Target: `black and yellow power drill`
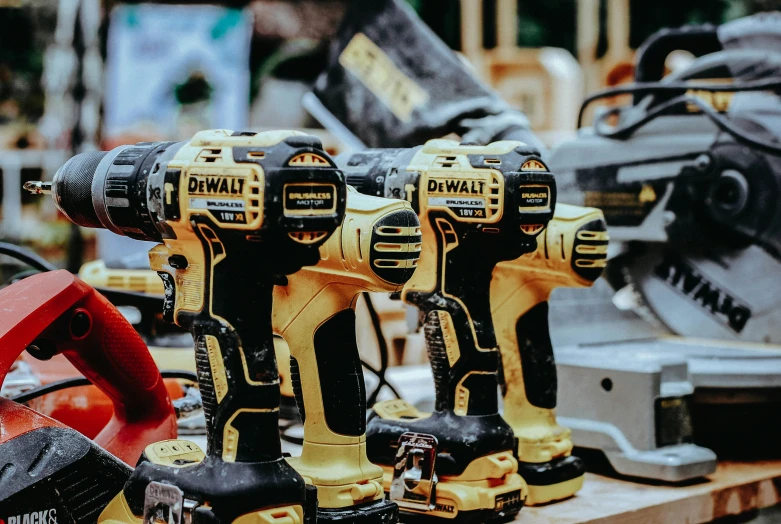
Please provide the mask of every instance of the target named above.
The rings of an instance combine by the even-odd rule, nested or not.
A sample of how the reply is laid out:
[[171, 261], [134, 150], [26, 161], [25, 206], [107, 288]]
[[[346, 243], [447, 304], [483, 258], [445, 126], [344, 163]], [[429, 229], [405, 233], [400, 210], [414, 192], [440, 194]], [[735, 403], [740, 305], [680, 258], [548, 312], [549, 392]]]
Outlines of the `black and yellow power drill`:
[[417, 271], [403, 288], [402, 298], [420, 309], [436, 390], [435, 411], [424, 415], [403, 400], [376, 403], [367, 428], [367, 452], [372, 461], [384, 467], [384, 487], [403, 512], [465, 522], [483, 522], [511, 517], [519, 512], [527, 495], [526, 484], [518, 474], [513, 431], [498, 413], [498, 349], [491, 316], [489, 292], [492, 271], [498, 262], [517, 258], [536, 249], [537, 237], [553, 216], [556, 196], [555, 180], [534, 149], [520, 142], [504, 141], [483, 146], [467, 145], [448, 140], [434, 140], [413, 149], [370, 149], [337, 159], [351, 185], [366, 194], [408, 200], [421, 220], [423, 248]]
[[571, 454], [573, 446], [570, 431], [558, 425], [555, 414], [557, 385], [556, 369], [548, 326], [548, 300], [554, 288], [561, 287], [590, 287], [600, 275], [607, 262], [608, 233], [602, 212], [596, 209], [558, 203], [552, 220], [538, 240], [537, 250], [512, 261], [498, 263], [494, 270], [490, 291], [492, 315], [502, 358], [504, 378], [504, 403], [503, 416], [513, 429], [516, 437], [519, 472], [529, 486], [528, 505], [537, 505], [569, 497], [582, 488], [585, 470], [583, 461]]
[[421, 251], [420, 221], [408, 202], [368, 196], [349, 188], [344, 222], [321, 248], [321, 261], [288, 277], [288, 285], [275, 287], [273, 307], [273, 324], [275, 332], [282, 335], [290, 347], [292, 381], [304, 426], [304, 440], [301, 456], [287, 459], [305, 479], [318, 488], [318, 522], [391, 523], [398, 520], [398, 506], [385, 499], [382, 481], [383, 470], [369, 461], [366, 452], [366, 397], [363, 373], [356, 340], [355, 304], [361, 292], [398, 292], [414, 273]]
[[[105, 152], [83, 153], [72, 158], [56, 174], [50, 188], [59, 209], [74, 222], [85, 227], [103, 227], [132, 238], [161, 242], [150, 251], [150, 263], [165, 283], [164, 317], [193, 332], [196, 364], [207, 424], [207, 453], [204, 459], [195, 445], [180, 441], [149, 446], [124, 489], [101, 514], [100, 523], [178, 522], [207, 523], [250, 522], [314, 522], [316, 499], [301, 477], [282, 457], [278, 428], [279, 406], [279, 381], [272, 339], [271, 312], [273, 286], [287, 275], [320, 260], [319, 247], [341, 223], [344, 215], [346, 189], [343, 176], [315, 137], [293, 131], [259, 132], [201, 131], [188, 142], [142, 143]], [[31, 183], [30, 190], [46, 191], [48, 183]]]

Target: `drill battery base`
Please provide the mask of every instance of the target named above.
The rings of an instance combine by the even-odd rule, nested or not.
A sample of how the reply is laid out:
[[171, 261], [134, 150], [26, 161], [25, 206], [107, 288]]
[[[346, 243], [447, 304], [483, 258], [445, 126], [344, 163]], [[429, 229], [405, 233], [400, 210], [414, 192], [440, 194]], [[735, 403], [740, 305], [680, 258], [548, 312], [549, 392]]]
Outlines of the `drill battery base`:
[[[275, 468], [273, 463], [262, 463], [263, 470], [278, 469], [277, 476], [266, 474], [267, 478], [276, 477], [280, 484], [258, 489], [256, 483], [251, 486], [252, 492], [236, 488], [246, 483], [221, 474], [221, 465], [205, 455], [198, 445], [186, 440], [167, 440], [147, 446], [140, 459], [136, 470], [121, 492], [110, 502], [98, 519], [99, 524], [141, 524], [149, 522], [208, 524], [220, 522], [247, 523], [270, 523], [287, 522], [291, 524], [311, 524], [316, 522], [317, 494], [315, 487], [292, 486], [282, 477], [288, 465]], [[304, 489], [303, 504], [279, 504], [280, 494], [291, 491], [291, 487]], [[255, 469], [251, 463], [241, 463], [245, 472]], [[265, 497], [269, 503], [265, 509], [257, 500]], [[211, 488], [211, 496], [207, 497], [203, 493], [205, 487]], [[242, 511], [242, 505], [251, 508], [247, 513]], [[171, 482], [170, 478], [178, 480], [177, 486]], [[246, 474], [241, 476], [245, 480], [251, 476]], [[193, 467], [201, 470], [193, 473]], [[142, 489], [143, 499], [139, 496]]]
[[335, 445], [305, 442], [301, 456], [287, 459], [288, 463], [301, 475], [309, 486], [316, 487], [318, 501], [317, 522], [333, 522], [363, 524], [373, 524], [396, 523], [398, 519], [398, 505], [384, 499], [382, 469], [367, 460], [364, 439], [355, 438], [356, 443]]
[[582, 488], [585, 477], [585, 467], [583, 461], [577, 457], [567, 456], [552, 461], [540, 463], [527, 463], [519, 462], [518, 472], [528, 485], [528, 496], [526, 500], [526, 505], [533, 506], [569, 498]]
[[[585, 462], [579, 457], [570, 455], [573, 448], [570, 430], [553, 422], [558, 431], [549, 432], [550, 426], [545, 426], [534, 429], [511, 424], [517, 440], [515, 458], [522, 457], [527, 461], [518, 460], [518, 473], [527, 485], [528, 495], [524, 502], [524, 506], [534, 506], [565, 499], [572, 496], [582, 488], [585, 477]], [[403, 402], [409, 406], [405, 415], [419, 412], [411, 403], [424, 408], [429, 405], [433, 389], [428, 365], [391, 368], [389, 374], [394, 384], [401, 387], [413, 402]]]
[[569, 498], [582, 488], [584, 482], [586, 467], [582, 459], [572, 455], [573, 445], [570, 430], [557, 424], [554, 414], [545, 415], [546, 424], [538, 425], [533, 424], [534, 417], [528, 417], [532, 424], [514, 425], [510, 422], [517, 440], [516, 455], [519, 473], [528, 485], [529, 494], [525, 505], [535, 506]]
[[[413, 522], [432, 518], [449, 520], [460, 524], [510, 521], [517, 516], [523, 507], [528, 492], [525, 482], [518, 474], [511, 474], [502, 479], [488, 479], [477, 481], [462, 480], [458, 477], [444, 477], [438, 480], [432, 493], [429, 509], [406, 506], [402, 501], [394, 500], [399, 506], [405, 522]], [[386, 490], [390, 491], [394, 475], [394, 468], [384, 467], [384, 485]], [[507, 459], [507, 455], [498, 454], [484, 458], [491, 461]], [[498, 486], [493, 484], [498, 480], [501, 482]]]
[[[530, 423], [517, 425], [510, 422], [517, 440], [516, 455], [519, 473], [528, 485], [529, 494], [525, 505], [535, 506], [569, 498], [582, 488], [584, 482], [586, 467], [582, 459], [572, 455], [573, 445], [570, 430], [557, 424], [554, 414], [550, 413], [540, 418], [546, 424], [534, 424], [536, 417], [527, 417]], [[533, 408], [539, 412], [543, 409]]]
[[[372, 425], [376, 429], [369, 437], [372, 447], [369, 454], [383, 468], [383, 485], [391, 500], [397, 504], [407, 520], [427, 518], [447, 519], [458, 523], [498, 522], [512, 519], [520, 512], [528, 495], [527, 485], [518, 472], [518, 465], [511, 449], [503, 450], [493, 442], [500, 431], [491, 431], [492, 435], [484, 434], [475, 428], [482, 425], [471, 419], [492, 419], [492, 417], [457, 417], [443, 413], [423, 414], [402, 399], [375, 403]], [[439, 428], [438, 437], [414, 430], [416, 423], [426, 424], [427, 419]], [[444, 436], [452, 428], [453, 442], [446, 442]], [[379, 450], [373, 446], [388, 442], [388, 450]], [[392, 453], [396, 436], [395, 458]]]

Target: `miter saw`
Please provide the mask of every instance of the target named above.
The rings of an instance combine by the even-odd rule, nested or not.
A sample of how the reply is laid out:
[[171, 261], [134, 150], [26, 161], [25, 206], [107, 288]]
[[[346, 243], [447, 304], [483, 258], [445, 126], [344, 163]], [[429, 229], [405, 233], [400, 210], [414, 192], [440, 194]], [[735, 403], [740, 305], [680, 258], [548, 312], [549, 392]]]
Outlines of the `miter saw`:
[[[555, 342], [580, 345], [556, 351], [560, 377], [559, 415], [561, 423], [571, 427], [576, 445], [604, 450], [613, 467], [621, 473], [676, 481], [700, 474], [710, 455], [697, 446], [669, 457], [669, 446], [697, 442], [724, 454], [768, 456], [781, 433], [769, 413], [778, 412], [781, 383], [781, 206], [781, 13], [758, 15], [720, 26], [698, 26], [657, 32], [638, 52], [637, 83], [591, 95], [581, 108], [581, 118], [593, 101], [630, 94], [631, 104], [597, 110], [592, 126], [580, 128], [577, 138], [554, 149], [548, 161], [560, 187], [560, 201], [603, 209], [610, 231], [612, 252], [605, 278], [614, 290], [613, 302], [647, 320], [661, 338], [627, 341], [626, 334], [602, 330], [603, 339], [584, 344], [572, 338]], [[661, 79], [664, 58], [678, 48], [700, 55], [689, 67]], [[583, 290], [578, 300], [590, 301], [591, 290]], [[633, 391], [632, 402], [620, 391]], [[650, 388], [636, 387], [646, 380]]]
[[[600, 208], [605, 214], [611, 234], [610, 262], [605, 277], [590, 289], [557, 289], [551, 300], [550, 320], [561, 387], [558, 410], [560, 424], [572, 428], [576, 445], [603, 451], [614, 469], [627, 475], [678, 482], [714, 471], [716, 455], [704, 445], [733, 452], [758, 451], [767, 457], [780, 437], [766, 413], [781, 389], [781, 355], [767, 345], [781, 343], [781, 312], [774, 307], [781, 290], [781, 213], [776, 210], [781, 190], [781, 101], [777, 95], [781, 80], [781, 32], [781, 15], [771, 12], [718, 26], [706, 25], [659, 31], [638, 52], [636, 84], [590, 96], [581, 114], [597, 99], [625, 94], [635, 98], [629, 106], [600, 112], [593, 127], [581, 129], [576, 139], [556, 149], [550, 159], [564, 202]], [[383, 0], [367, 10], [350, 9], [332, 49], [331, 62], [304, 102], [308, 109], [349, 147], [397, 147], [454, 132], [473, 142], [507, 137], [534, 141], [524, 117], [504, 103], [396, 0]], [[665, 58], [676, 49], [686, 49], [698, 58], [686, 69], [662, 79]], [[755, 434], [777, 436], [770, 438], [746, 440]]]

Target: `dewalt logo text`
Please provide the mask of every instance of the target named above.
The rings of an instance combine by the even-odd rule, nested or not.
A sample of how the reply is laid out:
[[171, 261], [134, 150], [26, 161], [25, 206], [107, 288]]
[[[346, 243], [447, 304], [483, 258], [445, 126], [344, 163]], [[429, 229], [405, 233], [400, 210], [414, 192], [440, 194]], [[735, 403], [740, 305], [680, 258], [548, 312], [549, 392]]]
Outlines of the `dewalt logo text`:
[[663, 260], [654, 269], [654, 275], [678, 293], [695, 303], [715, 319], [724, 324], [736, 333], [740, 333], [752, 317], [752, 312], [749, 307], [708, 279], [676, 253], [668, 252]]
[[228, 176], [214, 176], [190, 175], [188, 182], [188, 193], [199, 195], [242, 195], [245, 180], [243, 178]]
[[455, 194], [463, 194], [482, 195], [485, 188], [485, 182], [477, 180], [457, 179], [429, 179], [427, 186], [427, 190], [429, 194], [435, 193], [452, 195]]

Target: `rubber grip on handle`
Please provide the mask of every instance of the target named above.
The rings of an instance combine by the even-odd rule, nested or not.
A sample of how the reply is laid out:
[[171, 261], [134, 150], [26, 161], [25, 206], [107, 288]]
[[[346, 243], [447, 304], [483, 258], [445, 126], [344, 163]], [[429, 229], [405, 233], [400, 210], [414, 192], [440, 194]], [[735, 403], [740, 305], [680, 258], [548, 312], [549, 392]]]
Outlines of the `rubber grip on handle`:
[[314, 348], [320, 385], [319, 393], [322, 397], [325, 420], [329, 430], [342, 435], [359, 436], [364, 435], [366, 428], [366, 392], [361, 363], [355, 335], [355, 312], [352, 308], [337, 313], [320, 326], [314, 333]]
[[280, 393], [270, 322], [271, 282], [257, 290], [252, 301], [244, 302], [239, 291], [232, 296], [247, 307], [242, 313], [219, 309], [217, 304], [227, 304], [220, 300], [212, 304], [215, 315], [227, 321], [228, 325], [216, 319], [199, 319], [193, 323], [196, 367], [207, 425], [207, 454], [219, 456], [227, 462], [261, 462], [278, 460], [282, 455], [278, 432]]
[[423, 327], [425, 342], [434, 381], [435, 391], [435, 405], [437, 410], [440, 411], [449, 407], [450, 392], [450, 364], [448, 358], [446, 345], [444, 339], [440, 317], [436, 311], [431, 311], [426, 315]]
[[536, 407], [546, 409], [555, 409], [557, 400], [557, 374], [549, 328], [549, 303], [545, 301], [537, 304], [523, 315], [519, 317], [516, 323], [516, 337], [520, 357], [526, 397], [530, 404]]

